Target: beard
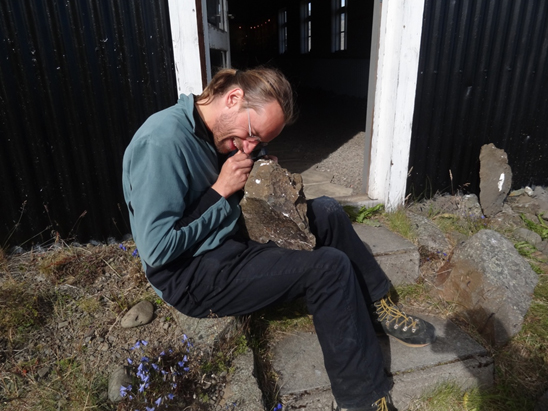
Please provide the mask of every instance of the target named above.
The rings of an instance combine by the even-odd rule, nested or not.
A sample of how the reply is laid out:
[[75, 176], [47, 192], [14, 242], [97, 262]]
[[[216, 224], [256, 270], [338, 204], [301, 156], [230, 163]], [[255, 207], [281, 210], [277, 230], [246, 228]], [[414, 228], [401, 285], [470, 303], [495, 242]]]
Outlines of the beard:
[[237, 149], [242, 149], [242, 141], [234, 135], [236, 130], [234, 126], [235, 120], [238, 114], [236, 111], [232, 113], [222, 113], [218, 118], [212, 130], [215, 146], [218, 152], [225, 154], [233, 151], [232, 145], [235, 145]]

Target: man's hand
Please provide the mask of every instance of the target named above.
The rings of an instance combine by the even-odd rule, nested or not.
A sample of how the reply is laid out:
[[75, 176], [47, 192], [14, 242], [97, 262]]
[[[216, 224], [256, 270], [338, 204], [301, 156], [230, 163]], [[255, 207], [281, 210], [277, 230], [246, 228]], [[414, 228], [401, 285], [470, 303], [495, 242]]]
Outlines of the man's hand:
[[227, 198], [244, 187], [254, 163], [247, 154], [239, 150], [236, 154], [228, 158], [222, 167], [219, 175], [217, 181], [213, 184], [212, 188], [222, 196]]

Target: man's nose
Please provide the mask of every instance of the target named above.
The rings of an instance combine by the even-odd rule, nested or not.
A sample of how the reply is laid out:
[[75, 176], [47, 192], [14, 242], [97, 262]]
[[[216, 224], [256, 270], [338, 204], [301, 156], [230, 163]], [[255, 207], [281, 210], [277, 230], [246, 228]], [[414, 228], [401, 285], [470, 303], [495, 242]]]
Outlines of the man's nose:
[[250, 154], [255, 148], [259, 143], [259, 141], [253, 140], [249, 140], [245, 139], [247, 140], [243, 140], [243, 146], [244, 150], [243, 150], [245, 154]]

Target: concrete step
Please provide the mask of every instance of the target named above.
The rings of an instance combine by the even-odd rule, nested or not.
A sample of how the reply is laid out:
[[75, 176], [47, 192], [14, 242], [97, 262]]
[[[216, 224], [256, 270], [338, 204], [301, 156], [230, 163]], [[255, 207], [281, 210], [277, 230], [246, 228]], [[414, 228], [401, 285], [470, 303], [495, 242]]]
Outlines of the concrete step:
[[420, 256], [417, 247], [411, 242], [397, 234], [383, 227], [375, 227], [364, 224], [359, 224], [355, 223], [354, 229], [362, 241], [371, 252], [381, 267], [390, 279], [394, 285], [411, 284], [415, 283], [420, 274], [419, 268], [420, 260]]
[[[493, 382], [494, 363], [488, 352], [450, 321], [432, 317], [421, 316], [436, 327], [437, 341], [430, 346], [419, 348], [410, 348], [391, 338], [385, 337], [380, 338], [386, 366], [394, 383], [391, 394], [395, 405], [401, 411], [405, 410], [414, 398], [418, 398], [424, 392], [432, 389], [442, 382], [451, 380], [465, 389], [478, 386], [491, 386]], [[312, 333], [299, 333], [286, 336], [277, 342], [273, 348], [273, 367], [279, 377], [278, 383], [284, 409], [330, 410], [332, 398], [329, 380], [324, 366], [323, 357], [316, 335]]]

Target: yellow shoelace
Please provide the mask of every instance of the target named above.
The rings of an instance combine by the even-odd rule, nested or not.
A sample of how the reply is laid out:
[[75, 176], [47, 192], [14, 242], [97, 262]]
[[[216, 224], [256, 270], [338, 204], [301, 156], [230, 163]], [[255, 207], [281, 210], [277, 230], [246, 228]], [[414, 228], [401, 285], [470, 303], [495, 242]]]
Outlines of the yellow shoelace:
[[390, 323], [395, 322], [394, 329], [398, 329], [402, 325], [404, 326], [403, 331], [407, 331], [407, 329], [411, 327], [413, 332], [415, 332], [417, 328], [417, 320], [410, 316], [408, 316], [395, 305], [389, 297], [380, 300], [380, 301], [374, 304], [377, 309], [377, 313], [379, 316], [379, 321], [386, 321], [386, 326], [390, 325]]

